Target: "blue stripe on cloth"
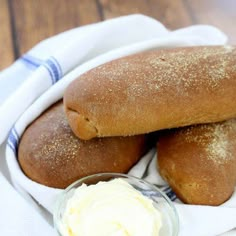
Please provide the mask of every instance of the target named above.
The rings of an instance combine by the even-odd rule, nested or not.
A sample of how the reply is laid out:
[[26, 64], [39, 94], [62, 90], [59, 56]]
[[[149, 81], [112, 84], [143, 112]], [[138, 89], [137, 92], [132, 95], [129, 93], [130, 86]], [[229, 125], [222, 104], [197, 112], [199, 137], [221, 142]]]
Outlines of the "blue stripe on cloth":
[[161, 190], [164, 192], [168, 192], [170, 189], [170, 187], [168, 186], [163, 186], [165, 187], [161, 187]]
[[19, 140], [19, 136], [15, 128], [16, 127], [13, 127], [10, 132], [8, 137], [7, 144], [14, 152], [16, 154], [18, 146]]
[[25, 54], [20, 58], [24, 64], [25, 64], [33, 69], [33, 70], [37, 68], [42, 65], [43, 66], [46, 68], [49, 73], [51, 78], [52, 84], [54, 84], [59, 80], [62, 78], [63, 74], [61, 66], [55, 57], [51, 57], [44, 61], [38, 58], [32, 56], [28, 54]]
[[39, 63], [33, 60], [27, 55], [25, 55], [27, 54], [23, 55], [20, 59], [25, 65], [30, 67], [32, 70], [33, 68], [33, 70], [38, 68], [41, 64], [42, 63]]
[[140, 191], [144, 194], [143, 195], [150, 197], [153, 197], [151, 196], [155, 197], [156, 195], [156, 198], [159, 194], [155, 191], [151, 190], [142, 190]]
[[16, 150], [13, 145], [9, 142], [7, 142], [7, 146], [11, 148], [11, 149], [14, 153], [16, 156], [16, 153], [17, 155]]
[[56, 82], [55, 80], [53, 71], [52, 71], [50, 66], [46, 63], [43, 64], [43, 65], [47, 70], [49, 72], [52, 83], [53, 84], [57, 83]]
[[61, 66], [55, 57], [51, 56], [53, 57], [50, 57], [50, 60], [54, 62], [54, 63], [57, 67], [59, 75], [59, 79], [61, 79], [63, 75], [62, 69]]
[[[142, 192], [143, 195], [149, 197], [159, 197], [162, 195], [157, 192], [153, 190], [145, 190], [141, 188], [140, 188], [137, 186], [134, 187], [141, 192]], [[161, 191], [165, 193], [172, 201], [176, 200], [176, 198], [177, 198], [175, 194], [169, 186], [168, 186], [161, 188]]]
[[172, 189], [168, 186], [166, 186], [160, 189], [173, 201], [176, 200], [177, 197], [176, 196]]
[[60, 73], [56, 63], [50, 58], [47, 60], [46, 60], [44, 64], [43, 64], [46, 68], [50, 70], [50, 74], [52, 74], [54, 83], [56, 83], [60, 78]]
[[15, 125], [12, 129], [13, 132], [17, 140], [17, 144], [18, 143], [20, 138], [19, 135], [16, 130]]
[[172, 190], [169, 192], [165, 194], [173, 201], [177, 199], [175, 198], [177, 198], [175, 194]]
[[170, 199], [173, 201], [175, 201], [177, 198], [176, 194]]
[[171, 192], [173, 190], [169, 187], [162, 192], [165, 192], [166, 194]]

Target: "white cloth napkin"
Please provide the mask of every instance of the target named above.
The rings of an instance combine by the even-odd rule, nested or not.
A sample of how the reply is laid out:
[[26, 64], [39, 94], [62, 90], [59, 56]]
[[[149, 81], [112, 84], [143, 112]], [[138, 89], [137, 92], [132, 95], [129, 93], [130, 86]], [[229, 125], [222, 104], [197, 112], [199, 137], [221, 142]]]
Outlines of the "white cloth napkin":
[[[113, 59], [150, 49], [197, 45], [210, 45], [223, 44], [227, 43], [227, 38], [221, 31], [214, 27], [205, 25], [197, 25], [173, 31], [169, 31], [160, 23], [154, 19], [141, 15], [130, 15], [74, 29], [43, 41], [28, 52], [7, 69], [0, 73], [0, 143], [4, 142], [8, 136], [5, 155], [1, 152], [0, 181], [1, 189], [0, 202], [0, 235], [55, 235], [52, 224], [53, 205], [58, 194], [61, 190], [47, 187], [34, 182], [25, 176], [18, 165], [16, 153], [19, 139], [26, 127], [48, 107], [62, 97], [64, 90], [70, 82], [88, 70]], [[208, 236], [221, 234], [236, 228], [236, 195], [232, 196], [228, 202], [218, 207], [185, 205], [180, 202], [159, 175], [155, 166], [156, 160], [156, 151], [153, 149], [141, 159], [139, 163], [131, 169], [130, 174], [143, 178], [161, 187], [175, 203], [180, 219], [180, 235], [185, 236]], [[8, 182], [9, 178], [8, 171], [10, 172], [12, 183]], [[3, 143], [1, 149], [6, 148]]]

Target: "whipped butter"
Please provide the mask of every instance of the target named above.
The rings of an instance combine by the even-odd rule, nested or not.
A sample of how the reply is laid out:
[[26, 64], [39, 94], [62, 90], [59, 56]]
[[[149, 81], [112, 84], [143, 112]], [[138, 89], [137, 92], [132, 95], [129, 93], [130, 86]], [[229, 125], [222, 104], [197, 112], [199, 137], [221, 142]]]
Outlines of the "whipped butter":
[[69, 199], [62, 219], [61, 228], [63, 236], [158, 236], [162, 224], [160, 212], [153, 206], [153, 201], [150, 199], [144, 196], [127, 182], [121, 179], [115, 179], [108, 182], [100, 182], [97, 184], [88, 186], [84, 184], [75, 190], [73, 196]]

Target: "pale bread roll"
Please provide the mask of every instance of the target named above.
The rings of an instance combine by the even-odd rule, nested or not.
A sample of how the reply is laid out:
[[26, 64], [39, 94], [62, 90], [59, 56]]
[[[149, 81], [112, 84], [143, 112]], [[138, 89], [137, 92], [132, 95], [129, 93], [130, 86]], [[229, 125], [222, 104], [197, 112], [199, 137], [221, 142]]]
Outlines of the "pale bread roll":
[[217, 122], [236, 117], [236, 49], [232, 46], [203, 46], [201, 47], [194, 47], [158, 50], [145, 52], [112, 61], [89, 71], [71, 83], [65, 91], [64, 100], [65, 109], [69, 123], [74, 133], [82, 139], [90, 139], [94, 137], [113, 136], [122, 136], [138, 134], [169, 128], [185, 126], [193, 124]]
[[178, 129], [174, 129], [167, 131], [160, 135], [157, 147], [158, 153], [158, 164], [159, 172], [170, 185], [177, 195], [183, 202], [191, 204], [213, 205], [217, 205], [221, 204], [230, 198], [236, 185], [236, 120], [232, 119], [224, 122], [192, 126]]

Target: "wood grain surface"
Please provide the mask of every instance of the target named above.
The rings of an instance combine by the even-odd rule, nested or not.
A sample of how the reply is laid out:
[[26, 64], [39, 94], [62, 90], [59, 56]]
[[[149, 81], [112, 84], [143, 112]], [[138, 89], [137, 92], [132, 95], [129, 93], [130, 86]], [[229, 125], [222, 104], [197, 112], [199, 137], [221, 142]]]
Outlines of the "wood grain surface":
[[11, 20], [10, 11], [7, 0], [0, 0], [0, 47], [0, 69], [6, 67], [12, 63], [14, 59], [14, 52], [12, 36]]
[[[187, 9], [183, 0], [179, 0], [175, 1], [171, 0], [149, 0], [145, 1], [141, 0], [133, 1], [113, 0], [99, 0], [102, 7], [105, 19], [133, 13], [141, 13], [155, 18], [163, 23], [167, 28], [174, 29], [181, 27], [187, 26], [192, 24], [192, 21]], [[133, 4], [135, 1], [135, 5]]]
[[236, 0], [197, 0], [105, 0], [36, 0], [0, 0], [0, 20], [1, 24], [0, 31], [0, 53], [1, 57], [0, 64], [0, 70], [6, 67], [40, 41], [51, 36], [72, 28], [108, 19], [119, 16], [135, 13], [141, 13], [153, 17], [161, 22], [170, 29], [174, 29], [187, 26], [194, 24], [209, 24], [218, 27], [228, 35], [230, 44], [236, 44], [236, 27], [233, 25], [236, 18]]

